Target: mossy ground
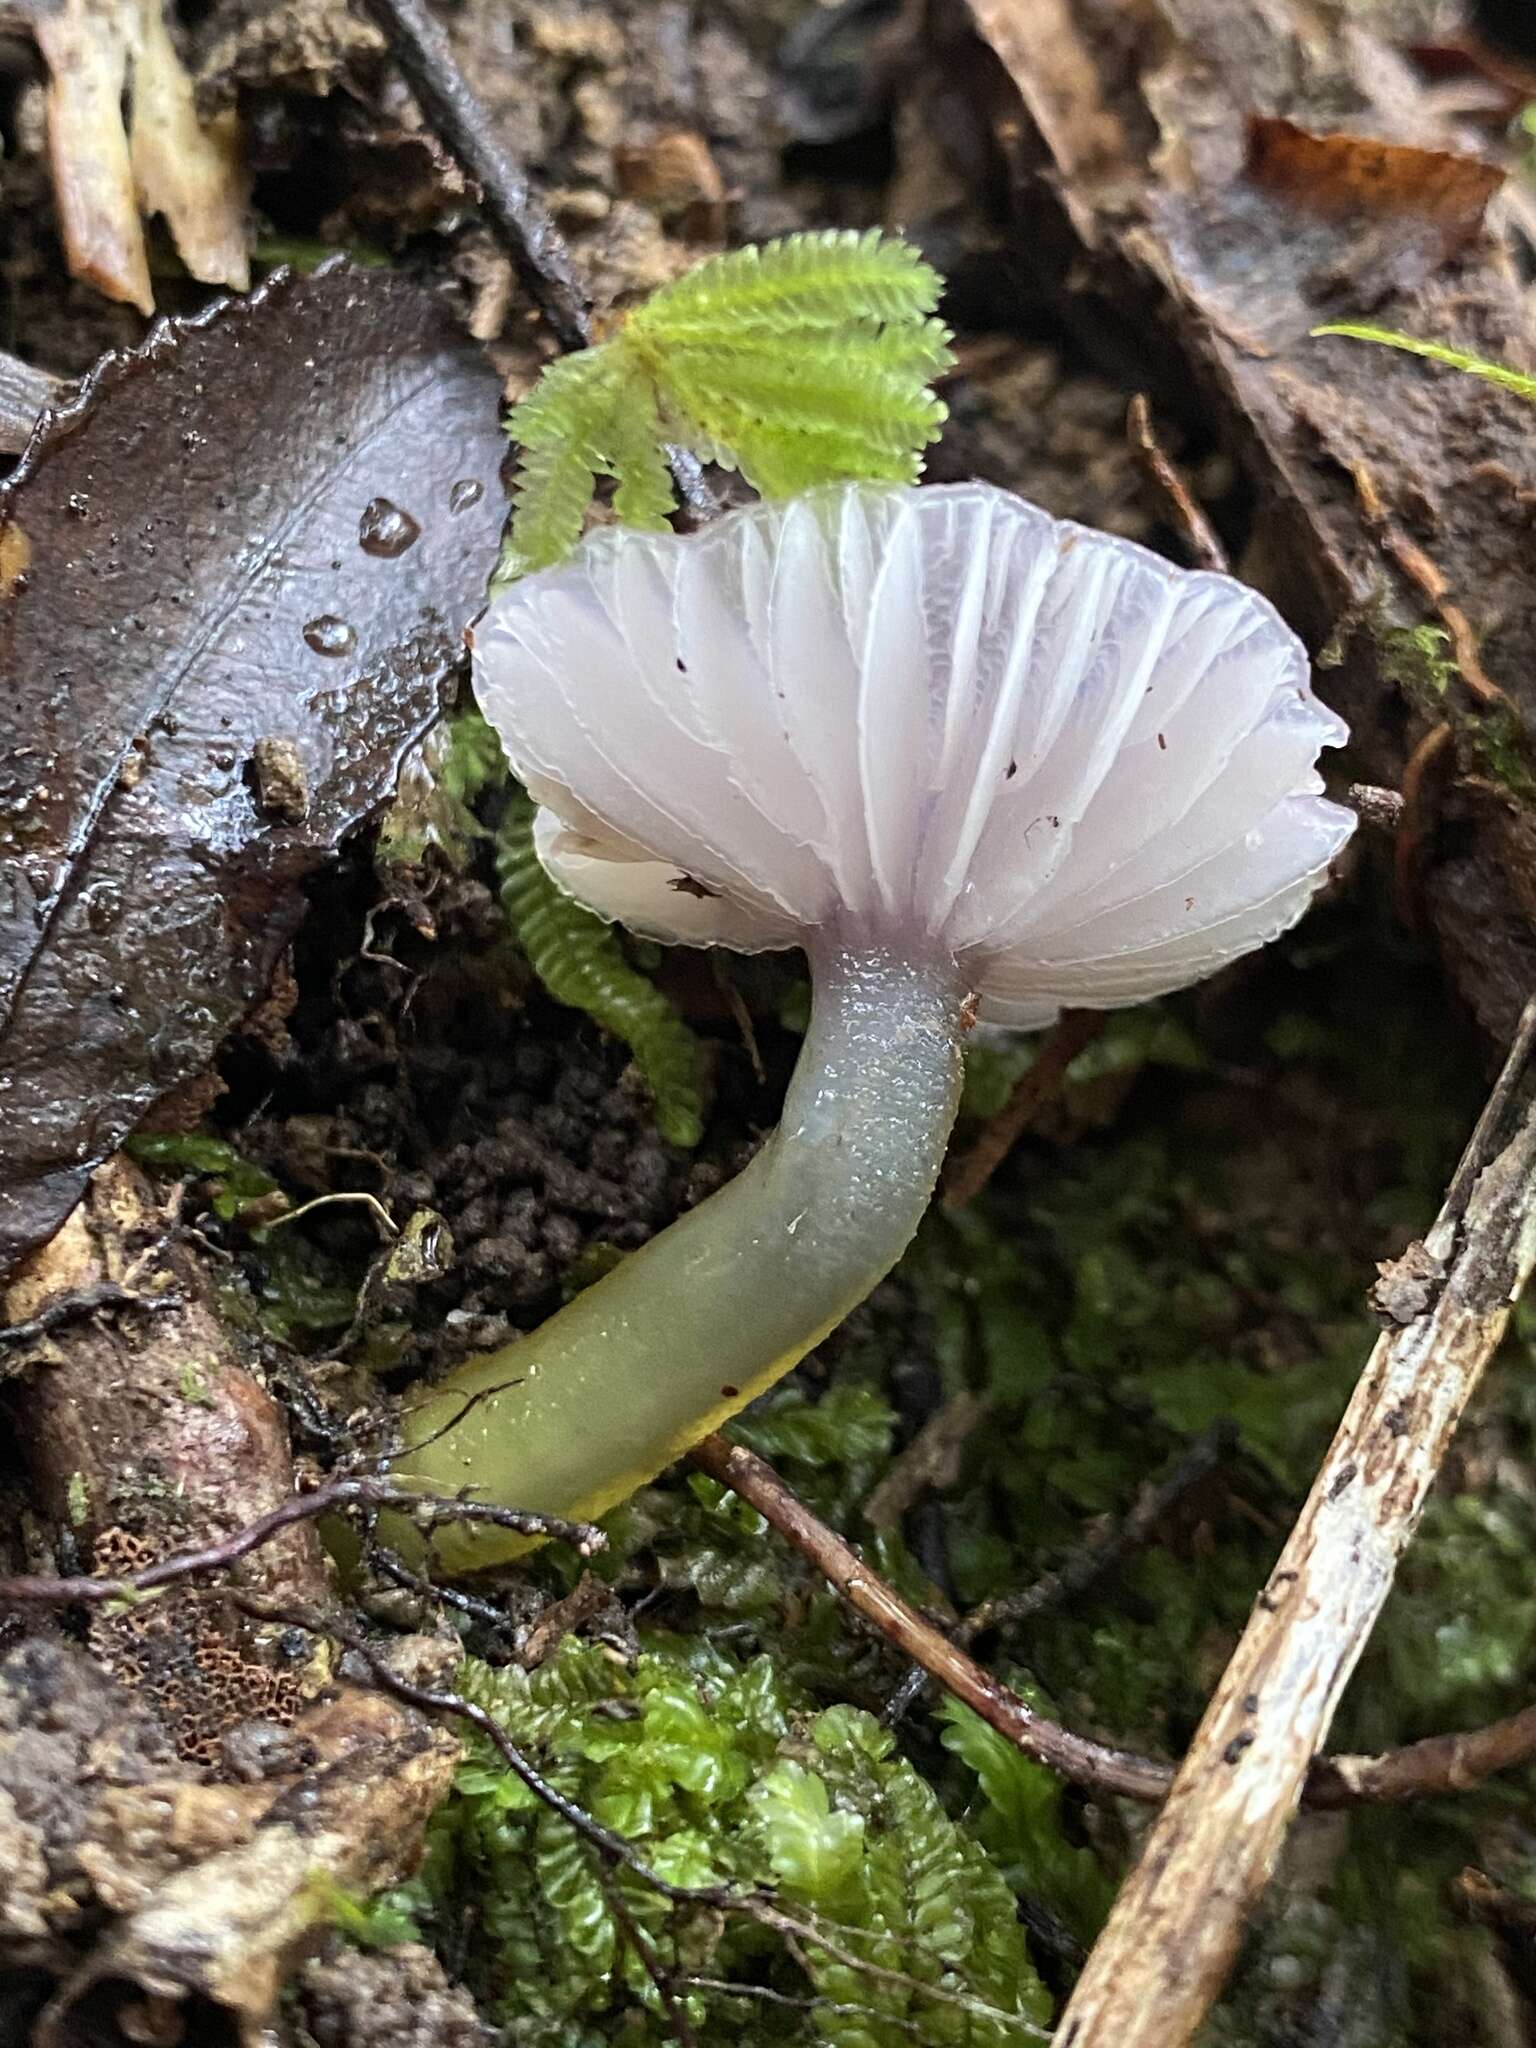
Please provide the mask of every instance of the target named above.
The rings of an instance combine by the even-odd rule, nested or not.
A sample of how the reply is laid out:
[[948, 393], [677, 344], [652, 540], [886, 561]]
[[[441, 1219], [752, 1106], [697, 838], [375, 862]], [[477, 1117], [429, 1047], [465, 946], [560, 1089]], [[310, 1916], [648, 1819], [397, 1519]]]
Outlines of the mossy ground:
[[[1104, 1531], [1203, 1440], [1215, 1447], [1152, 1535], [1091, 1589], [982, 1644], [989, 1661], [1074, 1727], [1171, 1758], [1187, 1739], [1377, 1331], [1364, 1297], [1375, 1268], [1427, 1225], [1484, 1087], [1479, 1051], [1428, 966], [1356, 904], [1329, 904], [1276, 950], [1210, 989], [1120, 1019], [1076, 1062], [1061, 1100], [969, 1209], [934, 1212], [905, 1264], [835, 1344], [744, 1420], [741, 1432], [910, 1596], [943, 1615], [1034, 1581]], [[681, 1986], [700, 2038], [881, 2048], [893, 2042], [1028, 2040], [1070, 1979], [1135, 1845], [1138, 1813], [1065, 1790], [964, 1714], [925, 1696], [893, 1730], [880, 1722], [904, 1668], [752, 1513], [701, 1476], [680, 1471], [609, 1518], [610, 1550], [594, 1564], [614, 1596], [532, 1676], [507, 1663], [505, 1644], [467, 1627], [464, 1688], [495, 1707], [553, 1780], [676, 1882], [772, 1882], [797, 1909], [835, 1921], [854, 1964], [790, 1946], [746, 1916], [668, 1908], [628, 1879], [618, 1895], [588, 1849], [479, 1746], [436, 1825], [434, 1858], [410, 1893], [365, 1911], [353, 1931], [387, 1939], [414, 1925], [435, 1942], [516, 2042], [666, 2041], [672, 2026], [623, 1926], [626, 1910]], [[1383, 2048], [1500, 2041], [1488, 1997], [1499, 1937], [1462, 1914], [1456, 1878], [1472, 1864], [1516, 1898], [1536, 1892], [1523, 1779], [1429, 1806], [1306, 1822], [1210, 2039], [1226, 2048], [1344, 2039]], [[1482, 1721], [1524, 1703], [1536, 1668], [1536, 1502], [1529, 1482], [1536, 1411], [1525, 1327], [1518, 1328], [1479, 1402], [1341, 1716], [1336, 1741], [1365, 1749]], [[783, 975], [744, 982], [772, 1075], [762, 1095], [729, 1018], [697, 1023], [720, 1088], [706, 1153], [737, 1155], [794, 1047], [795, 983]], [[324, 1215], [240, 1249], [266, 1314], [293, 1339], [313, 1310], [302, 1241], [340, 1293], [321, 1352], [367, 1261]], [[964, 1389], [988, 1404], [951, 1483], [921, 1493], [897, 1531], [873, 1532], [862, 1510], [922, 1421]], [[971, 1053], [962, 1145], [1033, 1055], [1018, 1042]], [[577, 1585], [581, 1561], [551, 1548], [504, 1582], [510, 1610], [526, 1614]], [[431, 1321], [442, 1281], [395, 1300], [394, 1321]], [[536, 998], [505, 1029], [548, 1038], [551, 1012]], [[1318, 2032], [1346, 1986], [1357, 2033]], [[262, 1105], [261, 1133], [283, 1129], [282, 1092]], [[565, 1285], [602, 1261], [589, 1245]], [[431, 1161], [410, 1168], [433, 1194]]]

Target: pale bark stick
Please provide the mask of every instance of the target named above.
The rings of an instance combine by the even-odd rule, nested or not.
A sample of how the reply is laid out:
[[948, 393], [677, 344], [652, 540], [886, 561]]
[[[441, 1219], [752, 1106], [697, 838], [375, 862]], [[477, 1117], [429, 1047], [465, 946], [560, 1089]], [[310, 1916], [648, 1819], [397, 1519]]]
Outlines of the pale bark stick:
[[1451, 1185], [1439, 1218], [1411, 1268], [1424, 1292], [1419, 1302], [1400, 1295], [1397, 1313], [1412, 1317], [1379, 1339], [1292, 1532], [1060, 2023], [1057, 2048], [1185, 2048], [1221, 1989], [1251, 1910], [1269, 1879], [1310, 1767], [1377, 1617], [1454, 1431], [1536, 1259], [1536, 1106], [1512, 1107], [1536, 1041], [1536, 1002], [1525, 1009], [1509, 1059]]

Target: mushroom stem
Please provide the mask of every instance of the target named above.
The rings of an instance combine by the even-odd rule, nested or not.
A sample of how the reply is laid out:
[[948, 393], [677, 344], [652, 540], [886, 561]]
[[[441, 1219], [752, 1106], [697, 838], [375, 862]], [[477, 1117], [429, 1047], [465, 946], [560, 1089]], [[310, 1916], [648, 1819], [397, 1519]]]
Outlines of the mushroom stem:
[[[464, 1363], [409, 1413], [397, 1475], [436, 1493], [473, 1488], [478, 1497], [543, 1512], [595, 1517], [626, 1497], [786, 1374], [866, 1296], [907, 1248], [932, 1194], [959, 1099], [963, 989], [954, 961], [853, 948], [828, 935], [811, 953], [814, 1000], [809, 1028], [777, 1128], [742, 1173], [521, 1341]], [[446, 1530], [437, 1540], [440, 1562], [458, 1570], [495, 1563], [528, 1544], [494, 1528]]]

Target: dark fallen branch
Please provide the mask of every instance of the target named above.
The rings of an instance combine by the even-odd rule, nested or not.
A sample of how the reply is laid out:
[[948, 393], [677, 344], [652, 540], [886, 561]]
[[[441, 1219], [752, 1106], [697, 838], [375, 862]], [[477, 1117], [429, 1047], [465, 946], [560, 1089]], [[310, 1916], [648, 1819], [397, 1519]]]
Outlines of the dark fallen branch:
[[0, 1327], [0, 1349], [36, 1341], [67, 1325], [104, 1311], [132, 1311], [147, 1314], [165, 1313], [186, 1306], [182, 1296], [174, 1292], [146, 1293], [114, 1283], [100, 1283], [52, 1299], [38, 1313]]
[[296, 1495], [239, 1530], [196, 1549], [179, 1552], [122, 1577], [20, 1575], [0, 1578], [0, 1606], [91, 1606], [135, 1600], [169, 1584], [229, 1568], [289, 1528], [343, 1508], [392, 1509], [405, 1515], [422, 1532], [456, 1523], [479, 1522], [513, 1530], [520, 1535], [569, 1541], [586, 1557], [606, 1546], [605, 1534], [594, 1525], [467, 1500], [424, 1495], [379, 1476], [333, 1478], [305, 1494]]
[[[487, 113], [458, 64], [447, 35], [422, 0], [367, 0], [367, 5], [388, 42], [389, 50], [432, 128], [454, 160], [479, 189], [485, 216], [563, 351], [581, 349], [592, 340], [590, 304], [575, 272], [566, 242], [526, 177], [500, 142]], [[684, 449], [668, 450], [668, 464], [683, 504], [696, 521], [715, 516], [721, 508], [696, 459]]]
[[526, 179], [497, 137], [484, 107], [466, 81], [443, 28], [421, 0], [367, 0], [368, 7], [386, 38], [390, 52], [427, 119], [452, 156], [479, 189], [484, 212], [563, 350], [578, 350], [591, 340], [590, 308], [558, 229]]

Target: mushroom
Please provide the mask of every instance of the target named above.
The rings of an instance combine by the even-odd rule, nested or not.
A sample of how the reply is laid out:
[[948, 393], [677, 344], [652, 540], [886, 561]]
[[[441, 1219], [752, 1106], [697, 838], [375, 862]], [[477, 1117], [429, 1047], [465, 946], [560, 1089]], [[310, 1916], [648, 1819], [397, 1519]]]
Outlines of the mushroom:
[[[1354, 822], [1322, 794], [1316, 756], [1348, 734], [1311, 692], [1306, 651], [1264, 598], [1226, 576], [1180, 571], [1132, 542], [1057, 521], [999, 488], [969, 484], [945, 487], [841, 486], [733, 512], [691, 538], [611, 529], [591, 536], [573, 559], [499, 594], [476, 633], [476, 695], [538, 807], [535, 845], [555, 881], [604, 917], [659, 940], [751, 950], [803, 946], [814, 982], [811, 1021], [777, 1129], [741, 1174], [514, 1346], [465, 1363], [412, 1412], [403, 1466], [422, 1486], [559, 1514], [601, 1514], [772, 1385], [845, 1317], [902, 1255], [930, 1200], [956, 1110], [967, 1016], [1036, 1029], [1067, 1005], [1112, 1009], [1178, 989], [1272, 939], [1299, 919]], [[511, 1546], [496, 1530], [440, 1538], [448, 1564], [491, 1562]]]

